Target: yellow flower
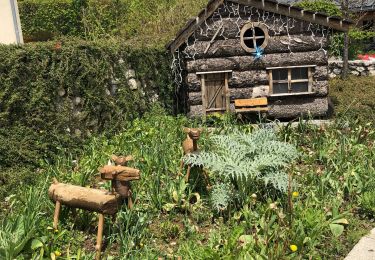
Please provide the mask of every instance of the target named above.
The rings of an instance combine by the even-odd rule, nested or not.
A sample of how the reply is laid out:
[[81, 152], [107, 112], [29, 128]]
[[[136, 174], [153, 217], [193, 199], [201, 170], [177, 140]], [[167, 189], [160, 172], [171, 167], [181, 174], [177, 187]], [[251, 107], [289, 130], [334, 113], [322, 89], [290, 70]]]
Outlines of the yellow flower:
[[295, 199], [296, 198], [299, 196], [299, 192], [296, 191], [292, 193], [292, 195]]
[[57, 250], [54, 252], [55, 256], [59, 257], [60, 255], [61, 257], [61, 252]]
[[295, 245], [290, 245], [290, 248], [292, 252], [296, 252], [298, 249], [299, 248]]
[[57, 233], [60, 231], [57, 229], [55, 229], [54, 232]]

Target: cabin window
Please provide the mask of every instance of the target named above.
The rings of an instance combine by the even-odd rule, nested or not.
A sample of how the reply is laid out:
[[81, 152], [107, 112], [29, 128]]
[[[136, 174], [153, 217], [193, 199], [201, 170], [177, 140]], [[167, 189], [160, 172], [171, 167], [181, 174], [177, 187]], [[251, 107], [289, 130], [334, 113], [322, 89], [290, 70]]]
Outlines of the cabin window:
[[312, 84], [312, 71], [315, 66], [311, 66], [307, 67], [297, 67], [275, 68], [268, 68], [270, 81], [270, 95], [287, 94], [310, 93]]
[[241, 45], [244, 50], [252, 53], [256, 52], [256, 48], [260, 48], [264, 49], [267, 45], [269, 36], [268, 34], [268, 30], [266, 25], [261, 23], [249, 23], [245, 24], [241, 31]]

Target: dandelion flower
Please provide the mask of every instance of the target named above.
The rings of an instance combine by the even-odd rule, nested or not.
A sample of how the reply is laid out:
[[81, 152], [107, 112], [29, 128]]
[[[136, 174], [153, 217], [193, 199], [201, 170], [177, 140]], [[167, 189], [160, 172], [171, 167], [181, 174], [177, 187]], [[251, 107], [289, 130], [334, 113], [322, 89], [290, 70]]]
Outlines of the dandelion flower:
[[292, 195], [295, 199], [296, 198], [299, 196], [299, 192], [296, 191], [292, 193]]
[[292, 252], [296, 252], [298, 249], [298, 247], [297, 246], [293, 244], [294, 245], [290, 245], [290, 248]]
[[54, 252], [55, 256], [59, 257], [60, 255], [61, 257], [61, 252], [57, 250]]
[[57, 233], [60, 231], [57, 229], [55, 229], [54, 232]]

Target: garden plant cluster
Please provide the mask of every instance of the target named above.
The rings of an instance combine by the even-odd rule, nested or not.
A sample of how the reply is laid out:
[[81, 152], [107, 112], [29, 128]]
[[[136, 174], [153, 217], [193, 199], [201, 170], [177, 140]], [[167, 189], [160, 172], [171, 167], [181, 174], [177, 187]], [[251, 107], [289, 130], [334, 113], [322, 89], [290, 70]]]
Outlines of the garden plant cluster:
[[[371, 123], [361, 125], [358, 121], [339, 118], [330, 126], [318, 127], [301, 121], [295, 129], [290, 125], [282, 126], [276, 130], [266, 125], [253, 126], [239, 123], [229, 115], [210, 117], [207, 121], [191, 120], [183, 116], [175, 117], [166, 115], [161, 108], [156, 107], [142, 118], [127, 124], [122, 132], [109, 138], [104, 136], [92, 138], [87, 144], [79, 157], [62, 156], [53, 164], [43, 164], [33, 178], [32, 185], [15, 187], [2, 204], [0, 232], [0, 256], [4, 259], [25, 258], [40, 259], [44, 257], [64, 257], [68, 259], [90, 259], [93, 255], [95, 241], [96, 215], [79, 210], [75, 216], [66, 208], [62, 210], [59, 230], [52, 229], [53, 202], [48, 199], [47, 189], [52, 179], [83, 186], [109, 188], [109, 184], [98, 181], [98, 167], [107, 163], [112, 154], [134, 155], [135, 160], [132, 165], [141, 170], [141, 180], [133, 186], [135, 206], [131, 211], [124, 206], [113, 223], [108, 217], [105, 232], [106, 248], [103, 256], [118, 259], [147, 259], [161, 257], [172, 258], [182, 256], [187, 259], [237, 259], [326, 258], [330, 259], [343, 257], [358, 239], [370, 228], [375, 212], [375, 171], [374, 158], [375, 132]], [[201, 151], [200, 155], [183, 156], [181, 143], [186, 137], [181, 129], [186, 126], [204, 128], [199, 144]], [[179, 167], [181, 159], [194, 165], [190, 180], [187, 184]], [[209, 177], [209, 184], [203, 178], [203, 170]]]
[[[87, 187], [109, 189], [111, 184], [100, 179], [97, 168], [107, 164], [112, 155], [133, 155], [134, 161], [128, 166], [140, 169], [142, 178], [132, 186], [134, 205], [133, 209], [121, 208], [116, 219], [105, 218], [103, 259], [175, 259], [181, 257], [185, 259], [339, 259], [345, 257], [356, 242], [374, 226], [375, 206], [375, 106], [374, 77], [367, 77], [330, 80], [330, 93], [336, 112], [331, 124], [317, 126], [301, 119], [295, 128], [291, 123], [282, 126], [262, 118], [256, 126], [228, 114], [210, 116], [206, 119], [191, 119], [177, 113], [186, 112], [176, 105], [181, 101], [170, 72], [171, 58], [165, 51], [164, 46], [189, 17], [198, 13], [208, 0], [120, 0], [116, 1], [70, 0], [18, 0], [25, 41], [48, 41], [15, 46], [0, 45], [0, 259], [94, 259], [97, 215], [79, 210], [74, 214], [66, 207], [62, 208], [58, 230], [53, 228], [54, 203], [48, 198], [47, 191], [54, 178], [61, 182]], [[203, 128], [199, 144], [200, 154], [184, 155], [181, 143], [186, 138], [183, 127]], [[335, 15], [342, 15], [330, 1], [320, 0], [312, 2], [302, 1], [302, 7]], [[336, 35], [331, 39], [330, 54], [341, 56], [344, 36]], [[372, 38], [371, 32], [351, 31], [351, 40]], [[192, 166], [190, 180], [185, 182], [186, 167], [181, 170], [181, 161]], [[143, 86], [130, 90], [129, 75]], [[352, 57], [362, 51], [352, 43]]]

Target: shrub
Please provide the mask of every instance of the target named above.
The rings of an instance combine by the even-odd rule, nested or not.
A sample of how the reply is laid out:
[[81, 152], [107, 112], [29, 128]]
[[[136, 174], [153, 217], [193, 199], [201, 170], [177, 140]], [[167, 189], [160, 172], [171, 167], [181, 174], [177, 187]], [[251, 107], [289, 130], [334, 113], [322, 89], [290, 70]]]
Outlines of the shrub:
[[[71, 39], [63, 39], [58, 42], [37, 43], [20, 46], [0, 46], [0, 124], [2, 128], [0, 132], [0, 139], [2, 143], [0, 159], [0, 166], [9, 166], [17, 164], [24, 164], [37, 166], [41, 160], [52, 159], [57, 152], [79, 148], [85, 139], [89, 136], [104, 132], [110, 134], [122, 129], [125, 123], [134, 119], [146, 112], [157, 96], [162, 101], [163, 105], [169, 112], [173, 112], [174, 102], [174, 88], [169, 74], [170, 58], [162, 51], [151, 49], [132, 49], [118, 41], [97, 41], [93, 42]], [[136, 73], [135, 77], [142, 83], [142, 88], [131, 90], [129, 86], [129, 69], [133, 69]]]
[[334, 103], [336, 112], [340, 116], [347, 116], [353, 118], [358, 119], [366, 123], [371, 122], [375, 122], [375, 115], [374, 111], [375, 105], [375, 97], [374, 92], [372, 89], [373, 87], [374, 77], [360, 77], [352, 76], [345, 80], [338, 79], [332, 79], [330, 82], [330, 94]]
[[[250, 134], [236, 132], [224, 135], [214, 135], [210, 138], [213, 144], [209, 151], [204, 151], [198, 154], [191, 154], [185, 157], [185, 162], [194, 166], [203, 166], [212, 172], [219, 183], [223, 182], [232, 184], [234, 188], [235, 194], [239, 199], [241, 205], [249, 198], [252, 193], [264, 193], [262, 188], [284, 192], [288, 189], [288, 176], [285, 172], [285, 167], [298, 157], [297, 151], [295, 147], [287, 143], [278, 141], [276, 134], [271, 130], [261, 129]], [[215, 186], [212, 192], [213, 204], [217, 210], [221, 210], [229, 205], [228, 195], [231, 191], [230, 187], [220, 184]]]

